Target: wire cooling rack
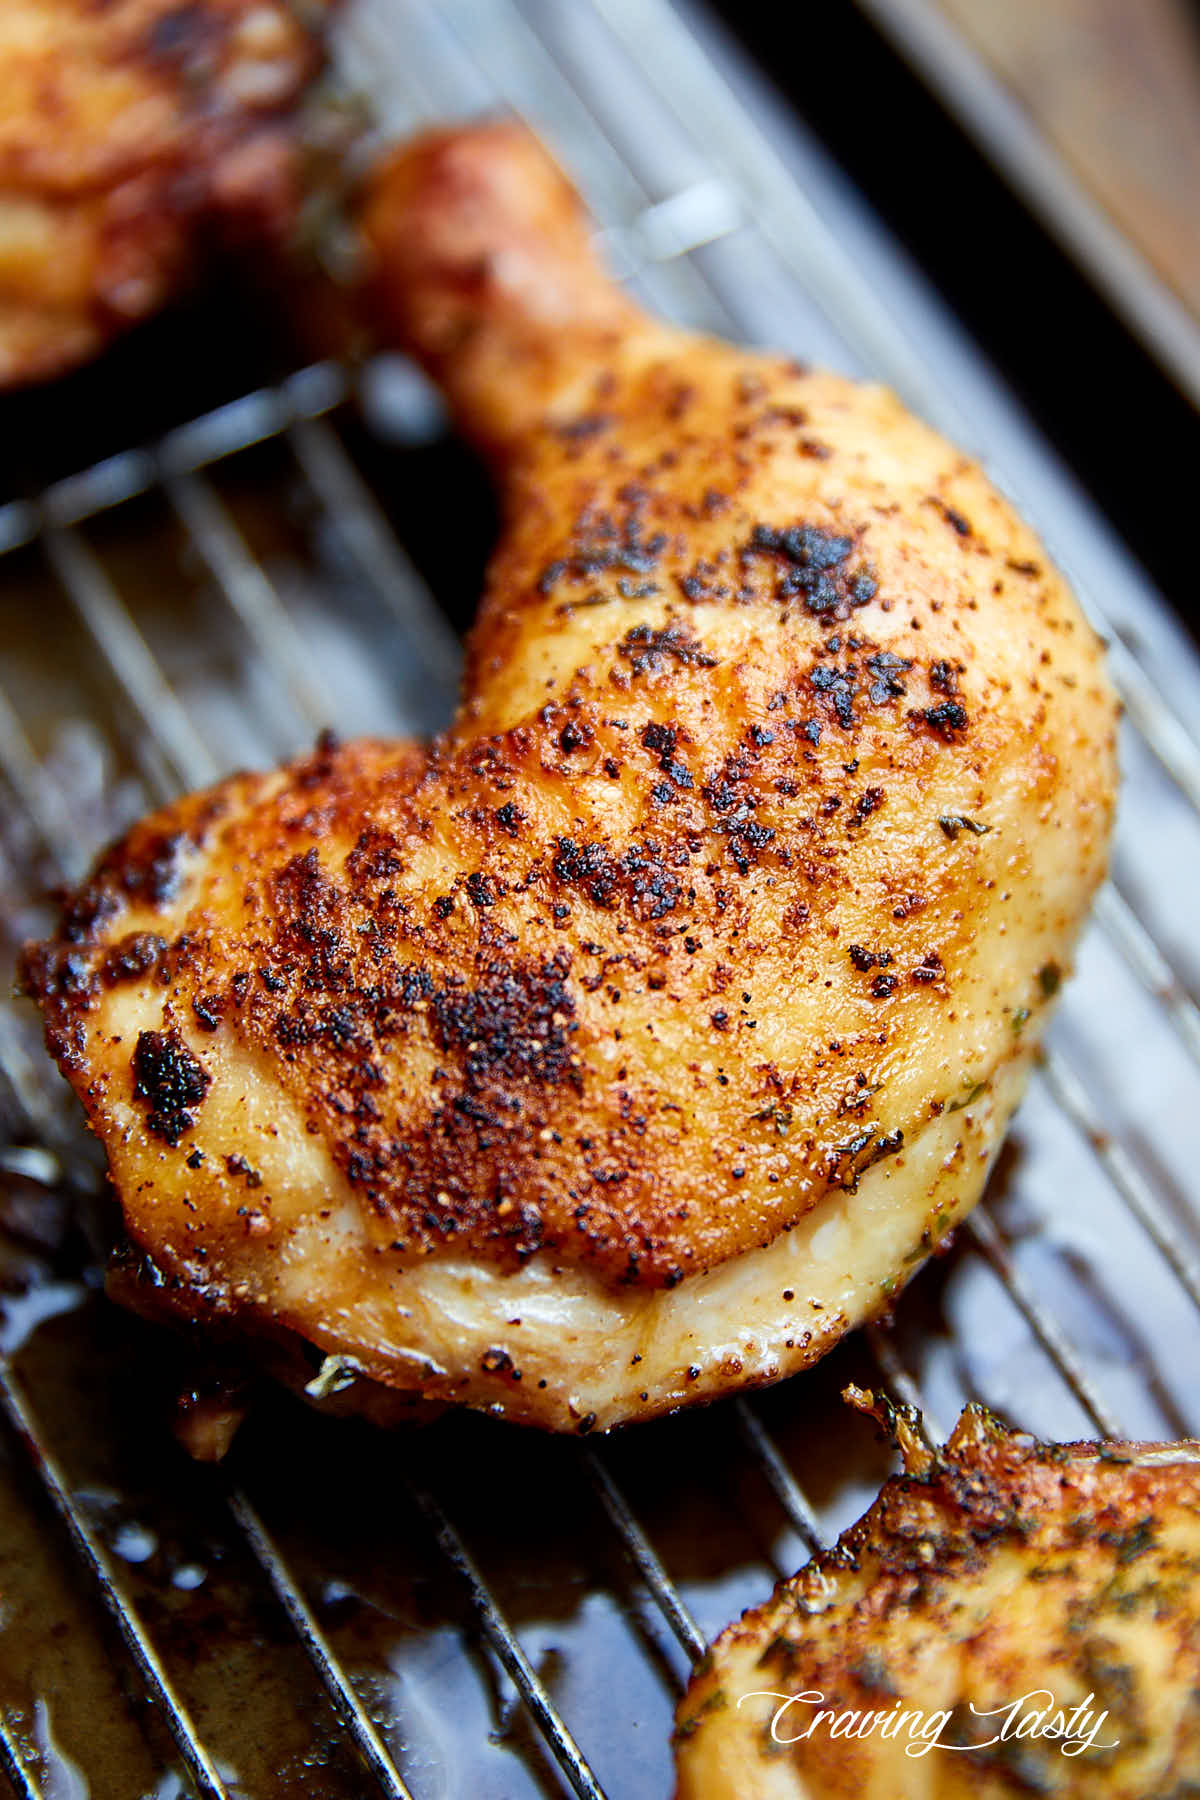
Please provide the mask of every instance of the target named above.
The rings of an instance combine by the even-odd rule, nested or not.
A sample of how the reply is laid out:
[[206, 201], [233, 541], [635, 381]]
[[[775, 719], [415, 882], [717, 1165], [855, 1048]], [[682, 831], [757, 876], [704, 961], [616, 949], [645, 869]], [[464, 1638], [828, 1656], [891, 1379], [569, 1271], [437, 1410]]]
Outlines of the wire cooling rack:
[[[1041, 1066], [983, 1206], [885, 1323], [857, 1335], [814, 1371], [773, 1391], [592, 1443], [556, 1442], [474, 1419], [384, 1437], [267, 1401], [222, 1470], [193, 1469], [165, 1439], [154, 1371], [171, 1356], [154, 1333], [105, 1304], [74, 1220], [88, 1217], [96, 1166], [22, 1002], [1, 1011], [5, 1288], [0, 1400], [9, 1427], [0, 1471], [0, 1777], [20, 1796], [442, 1796], [503, 1800], [558, 1794], [649, 1800], [670, 1791], [670, 1712], [689, 1666], [721, 1626], [860, 1512], [887, 1464], [868, 1427], [836, 1399], [849, 1377], [921, 1402], [938, 1430], [973, 1396], [1044, 1436], [1177, 1436], [1200, 1429], [1195, 1121], [1200, 1108], [1200, 953], [1192, 935], [1200, 860], [1200, 673], [1190, 642], [1058, 459], [813, 142], [694, 7], [640, 0], [350, 0], [335, 43], [338, 79], [369, 100], [381, 138], [435, 119], [504, 108], [528, 117], [584, 188], [617, 271], [652, 305], [682, 320], [888, 380], [912, 406], [978, 454], [1045, 535], [1104, 634], [1126, 709], [1125, 795], [1113, 867]], [[449, 713], [458, 639], [418, 569], [414, 534], [439, 426], [436, 405], [409, 368], [385, 358], [357, 377], [329, 362], [302, 369], [0, 509], [0, 760], [5, 806], [0, 879], [13, 941], [46, 925], [45, 887], [79, 875], [102, 842], [147, 806], [245, 763], [265, 765], [319, 730], [427, 731]]]

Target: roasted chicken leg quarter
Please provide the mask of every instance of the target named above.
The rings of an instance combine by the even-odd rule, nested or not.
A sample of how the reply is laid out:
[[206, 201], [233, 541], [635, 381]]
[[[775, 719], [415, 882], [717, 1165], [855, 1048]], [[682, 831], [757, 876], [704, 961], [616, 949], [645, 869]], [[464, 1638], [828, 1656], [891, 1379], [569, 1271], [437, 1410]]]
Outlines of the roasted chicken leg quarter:
[[151, 817], [109, 853], [26, 969], [56, 1055], [106, 1147], [131, 1246], [119, 1283], [131, 1303], [255, 1343], [290, 1378], [372, 1408], [389, 1392], [582, 1432], [799, 1370], [891, 1298], [978, 1197], [1104, 865], [1113, 804], [1115, 708], [1097, 641], [1039, 543], [976, 467], [881, 390], [677, 329], [642, 314], [597, 267], [578, 200], [542, 148], [516, 125], [490, 124], [426, 135], [379, 169], [363, 204], [376, 328], [422, 357], [495, 470], [506, 507], [454, 725], [437, 743], [332, 743], [273, 775], [242, 775]]
[[678, 1712], [676, 1800], [1143, 1800], [1181, 1800], [1200, 1791], [1200, 1450], [1199, 1444], [1039, 1444], [969, 1407], [943, 1451], [926, 1453], [905, 1424], [907, 1474], [890, 1478], [865, 1517], [828, 1550], [720, 1636], [699, 1668]]

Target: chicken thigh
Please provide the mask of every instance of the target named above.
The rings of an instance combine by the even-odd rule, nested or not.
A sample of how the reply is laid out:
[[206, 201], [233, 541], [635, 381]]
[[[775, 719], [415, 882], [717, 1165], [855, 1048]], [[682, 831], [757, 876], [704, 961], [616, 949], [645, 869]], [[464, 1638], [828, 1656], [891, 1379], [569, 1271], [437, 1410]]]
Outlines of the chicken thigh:
[[273, 775], [242, 775], [151, 817], [111, 851], [26, 968], [55, 1054], [106, 1147], [131, 1246], [119, 1284], [130, 1303], [255, 1343], [289, 1379], [374, 1410], [389, 1392], [586, 1432], [799, 1370], [892, 1297], [978, 1197], [1103, 869], [1113, 807], [1115, 708], [1096, 639], [1038, 541], [975, 467], [882, 390], [679, 330], [641, 314], [597, 266], [577, 198], [542, 148], [516, 125], [489, 124], [427, 135], [378, 170], [363, 204], [377, 326], [423, 358], [496, 471], [506, 508], [454, 724], [435, 744], [332, 741]]
[[1164, 1800], [1200, 1790], [1200, 1444], [1039, 1444], [968, 1408], [942, 1453], [924, 1453], [906, 1426], [908, 1473], [888, 1480], [869, 1512], [827, 1552], [722, 1634], [699, 1669], [680, 1708], [677, 1736], [678, 1800], [1001, 1800], [1034, 1794], [1068, 1800]]

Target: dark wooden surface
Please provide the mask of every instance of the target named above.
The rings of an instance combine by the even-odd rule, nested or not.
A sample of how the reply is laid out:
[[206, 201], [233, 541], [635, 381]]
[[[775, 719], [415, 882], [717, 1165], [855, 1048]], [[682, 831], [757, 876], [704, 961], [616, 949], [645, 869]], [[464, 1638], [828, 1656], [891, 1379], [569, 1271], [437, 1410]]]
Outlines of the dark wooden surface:
[[1200, 316], [1200, 13], [1184, 0], [938, 0], [938, 4], [1001, 78], [1090, 193], [1179, 296]]

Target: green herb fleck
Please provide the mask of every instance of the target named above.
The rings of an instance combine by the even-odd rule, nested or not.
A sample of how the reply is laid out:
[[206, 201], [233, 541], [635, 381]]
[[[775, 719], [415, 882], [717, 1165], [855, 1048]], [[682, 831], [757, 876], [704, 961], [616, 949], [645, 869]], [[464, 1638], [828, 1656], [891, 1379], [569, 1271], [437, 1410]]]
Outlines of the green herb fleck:
[[990, 1087], [990, 1081], [985, 1079], [972, 1087], [964, 1097], [949, 1103], [946, 1110], [951, 1113], [959, 1111], [970, 1105]]
[[728, 1706], [728, 1701], [724, 1689], [717, 1688], [701, 1703], [690, 1716], [680, 1722], [673, 1735], [675, 1744], [688, 1741], [700, 1727], [706, 1717]]
[[992, 828], [983, 822], [958, 814], [939, 816], [938, 823], [943, 832], [951, 841], [955, 840], [961, 831], [965, 830], [977, 836], [987, 834]]

